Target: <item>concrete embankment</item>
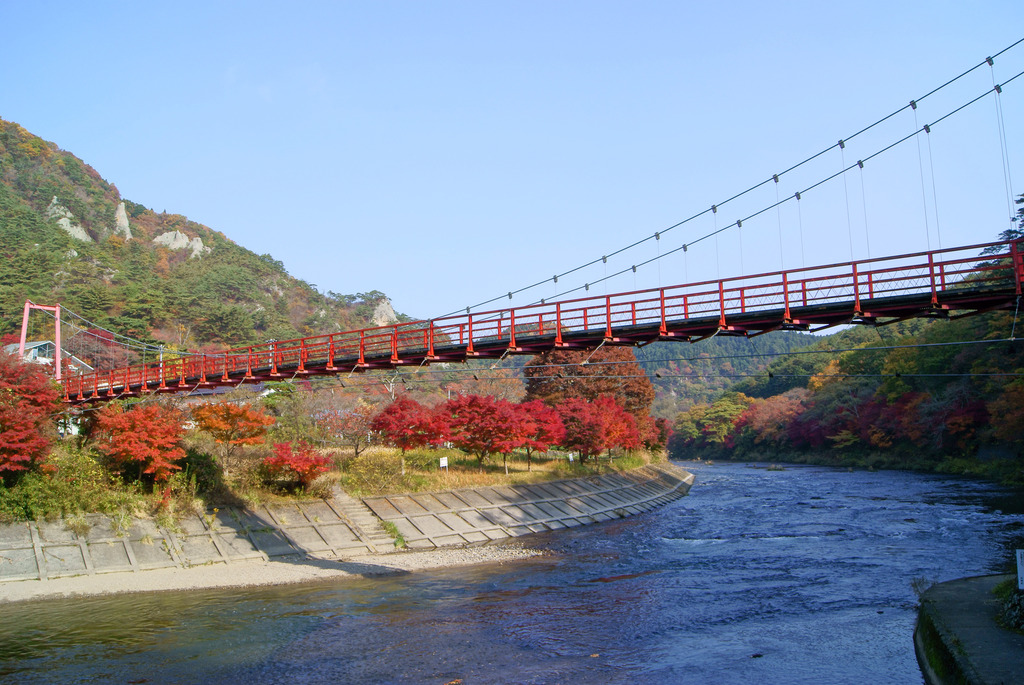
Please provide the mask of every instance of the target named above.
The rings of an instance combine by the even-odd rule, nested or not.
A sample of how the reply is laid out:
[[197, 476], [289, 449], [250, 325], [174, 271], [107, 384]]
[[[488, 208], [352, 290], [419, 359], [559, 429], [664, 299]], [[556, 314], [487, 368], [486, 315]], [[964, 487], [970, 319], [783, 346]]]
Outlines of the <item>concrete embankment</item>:
[[495, 540], [627, 516], [660, 506], [685, 495], [694, 477], [679, 467], [668, 464], [590, 478], [524, 486], [479, 488], [438, 493], [371, 498], [361, 502], [337, 490], [332, 498], [254, 508], [221, 508], [182, 518], [172, 530], [149, 520], [90, 515], [74, 521], [43, 521], [0, 525], [0, 596], [5, 581], [39, 581], [122, 572], [136, 573], [159, 569], [186, 569], [199, 566], [311, 558], [325, 560], [350, 559], [394, 551], [394, 543], [380, 521], [392, 521], [411, 547], [421, 548]]
[[918, 661], [928, 685], [941, 685], [967, 683], [974, 685], [1024, 684], [1024, 635], [1001, 628], [996, 621], [1000, 602], [991, 591], [996, 585], [1013, 576], [980, 576], [936, 584], [923, 593], [914, 638]]
[[672, 464], [658, 464], [627, 472], [615, 472], [589, 478], [523, 485], [475, 488], [436, 493], [373, 497], [363, 500], [379, 518], [394, 525], [410, 548], [428, 548], [496, 540], [630, 516], [668, 503], [686, 495], [693, 482], [693, 475]]

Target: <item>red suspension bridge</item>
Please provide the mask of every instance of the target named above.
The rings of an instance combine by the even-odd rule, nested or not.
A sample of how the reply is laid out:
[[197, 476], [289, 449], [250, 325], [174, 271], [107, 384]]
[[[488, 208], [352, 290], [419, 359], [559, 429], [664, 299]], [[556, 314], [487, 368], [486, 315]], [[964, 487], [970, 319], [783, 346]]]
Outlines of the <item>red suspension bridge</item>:
[[710, 281], [528, 305], [268, 343], [211, 354], [194, 354], [155, 363], [60, 378], [68, 404], [98, 402], [153, 393], [180, 393], [221, 386], [445, 362], [502, 358], [511, 354], [533, 354], [555, 348], [591, 349], [601, 345], [641, 345], [662, 339], [695, 342], [717, 335], [754, 336], [778, 330], [814, 331], [842, 324], [883, 325], [915, 317], [952, 318], [1016, 307], [1024, 280], [1024, 265], [1019, 244], [1014, 241], [974, 245]]

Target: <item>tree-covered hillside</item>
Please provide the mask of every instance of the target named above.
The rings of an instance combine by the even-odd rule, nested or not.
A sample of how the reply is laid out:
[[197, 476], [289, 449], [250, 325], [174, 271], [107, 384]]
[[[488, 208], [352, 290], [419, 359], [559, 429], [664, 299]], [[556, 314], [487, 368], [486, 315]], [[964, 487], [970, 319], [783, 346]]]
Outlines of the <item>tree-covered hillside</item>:
[[637, 360], [654, 382], [657, 392], [652, 414], [672, 419], [677, 412], [688, 409], [695, 404], [708, 402], [740, 380], [761, 375], [767, 376], [768, 366], [776, 361], [777, 356], [815, 343], [821, 338], [805, 333], [777, 332], [754, 338], [719, 336], [694, 343], [663, 341], [636, 349]]
[[[739, 381], [715, 397], [695, 405], [677, 415], [672, 445], [673, 457], [741, 458], [985, 473], [1024, 483], [1024, 349], [1019, 340], [1022, 311], [998, 311], [959, 319], [954, 311], [948, 320], [909, 320], [878, 328], [857, 327], [818, 340], [810, 347], [774, 360], [763, 373]], [[1003, 233], [1003, 239], [1022, 239], [1022, 232], [1014, 229]]]
[[[26, 299], [42, 304], [58, 303], [102, 327], [171, 348], [212, 349], [374, 325], [374, 316], [393, 315], [384, 294], [376, 291], [354, 295], [324, 294], [305, 281], [290, 276], [274, 257], [252, 253], [218, 232], [178, 214], [159, 213], [121, 197], [116, 187], [72, 154], [31, 134], [17, 124], [0, 119], [0, 272], [0, 335], [10, 335], [20, 328], [22, 308]], [[41, 318], [35, 336], [46, 337]]]

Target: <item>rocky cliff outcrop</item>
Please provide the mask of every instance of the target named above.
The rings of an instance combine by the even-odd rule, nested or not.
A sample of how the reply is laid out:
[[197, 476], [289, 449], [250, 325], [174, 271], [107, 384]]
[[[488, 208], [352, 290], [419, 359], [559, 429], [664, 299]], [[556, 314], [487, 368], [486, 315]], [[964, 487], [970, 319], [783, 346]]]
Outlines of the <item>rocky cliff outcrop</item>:
[[185, 234], [176, 230], [174, 231], [166, 232], [153, 239], [154, 243], [161, 245], [173, 250], [189, 249], [192, 253], [190, 258], [197, 258], [211, 251], [211, 248], [204, 246], [202, 239], [198, 237], [190, 238]]
[[119, 203], [115, 212], [115, 226], [113, 230], [114, 235], [120, 235], [126, 240], [131, 240], [132, 236], [124, 202]]
[[398, 322], [398, 318], [389, 300], [385, 298], [379, 302], [374, 311], [372, 317], [372, 323], [376, 326], [386, 326]]
[[49, 219], [53, 220], [65, 231], [75, 238], [85, 242], [93, 242], [93, 240], [82, 226], [75, 221], [72, 213], [60, 203], [57, 196], [54, 196], [46, 211], [46, 215]]

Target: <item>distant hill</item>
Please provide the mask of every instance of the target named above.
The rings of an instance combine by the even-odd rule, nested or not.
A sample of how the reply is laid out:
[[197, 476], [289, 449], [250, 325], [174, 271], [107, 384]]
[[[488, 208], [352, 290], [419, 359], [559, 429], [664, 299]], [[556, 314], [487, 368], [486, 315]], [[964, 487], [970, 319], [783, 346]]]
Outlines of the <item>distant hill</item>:
[[683, 342], [661, 341], [635, 350], [637, 359], [655, 385], [657, 392], [653, 414], [674, 419], [676, 412], [688, 409], [695, 404], [708, 403], [738, 382], [760, 376], [767, 377], [768, 367], [779, 359], [779, 355], [818, 343], [820, 337], [805, 333], [781, 331], [754, 338], [718, 336], [692, 344]]
[[42, 304], [59, 303], [96, 324], [122, 334], [171, 347], [209, 350], [384, 324], [403, 319], [394, 313], [385, 294], [377, 291], [347, 295], [319, 292], [307, 282], [291, 276], [270, 254], [257, 255], [210, 228], [178, 214], [159, 213], [121, 197], [117, 188], [81, 159], [30, 133], [17, 123], [0, 121], [0, 335], [8, 336], [20, 329], [22, 308], [26, 299]]

